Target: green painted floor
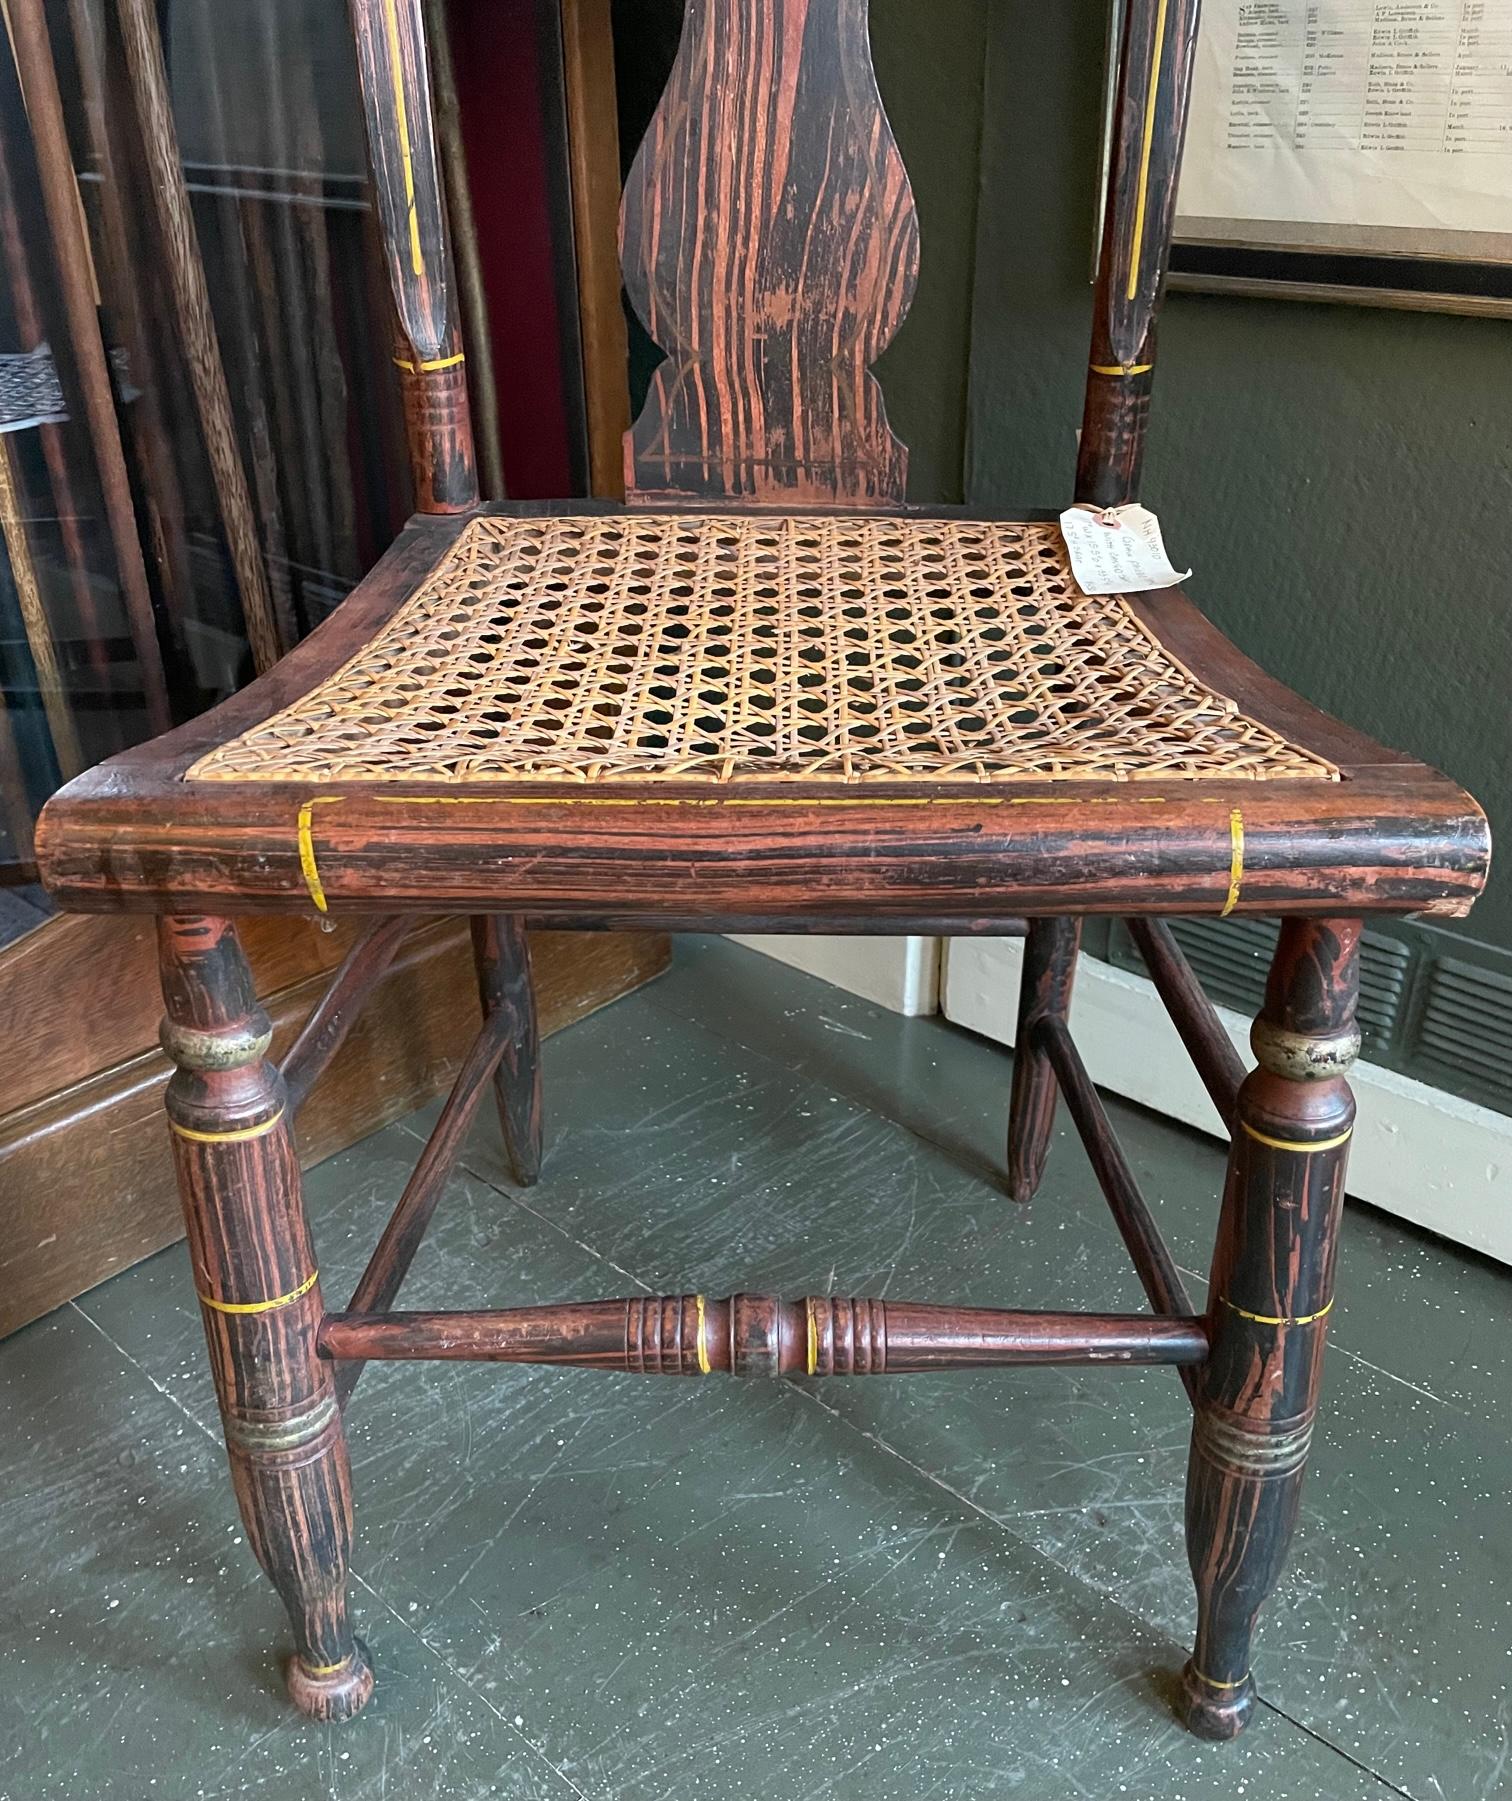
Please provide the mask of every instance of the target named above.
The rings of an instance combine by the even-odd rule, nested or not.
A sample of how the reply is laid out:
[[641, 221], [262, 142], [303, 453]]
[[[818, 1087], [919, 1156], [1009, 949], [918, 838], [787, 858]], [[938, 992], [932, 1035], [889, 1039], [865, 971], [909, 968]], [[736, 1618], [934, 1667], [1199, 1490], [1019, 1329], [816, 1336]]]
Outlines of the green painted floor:
[[[810, 1797], [1332, 1801], [1463, 1801], [1512, 1793], [1512, 1276], [1354, 1208], [1348, 1216], [1326, 1405], [1289, 1576], [1265, 1623], [1257, 1670], [1264, 1702], [1245, 1740], [1221, 1749], [1190, 1740], [1167, 1712], [1192, 1617], [1180, 1530], [1186, 1402], [1171, 1371], [1047, 1371], [773, 1386], [440, 1365], [373, 1367], [350, 1413], [357, 1498], [355, 1604], [378, 1669], [378, 1698], [355, 1724], [320, 1729], [294, 1717], [281, 1696], [282, 1612], [249, 1557], [229, 1492], [182, 1249], [166, 1251], [0, 1345], [0, 1798], [505, 1797], [789, 1801]], [[1000, 1305], [1135, 1308], [1141, 1300], [1078, 1146], [1061, 1131], [1041, 1198], [1018, 1210], [992, 1184], [1009, 1080], [1006, 1054], [937, 1021], [904, 1022], [744, 950], [688, 940], [669, 977], [553, 1040], [546, 1050], [549, 1161], [528, 1197], [508, 1192], [491, 1126], [479, 1130], [404, 1294], [406, 1306], [483, 1305], [664, 1290], [840, 1291]], [[328, 1299], [345, 1296], [418, 1149], [424, 1118], [389, 1129], [319, 1169], [308, 1184]], [[1115, 1106], [1130, 1155], [1184, 1267], [1200, 1288], [1222, 1160], [1214, 1143]]]

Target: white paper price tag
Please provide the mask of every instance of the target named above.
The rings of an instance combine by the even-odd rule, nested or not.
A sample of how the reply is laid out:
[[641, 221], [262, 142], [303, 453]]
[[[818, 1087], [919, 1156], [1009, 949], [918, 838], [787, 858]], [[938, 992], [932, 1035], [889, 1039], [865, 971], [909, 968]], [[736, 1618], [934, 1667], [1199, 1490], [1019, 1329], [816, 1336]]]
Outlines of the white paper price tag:
[[1141, 592], [1169, 587], [1188, 578], [1192, 571], [1178, 572], [1168, 558], [1156, 515], [1137, 503], [1110, 509], [1072, 507], [1059, 516], [1076, 583], [1087, 596]]

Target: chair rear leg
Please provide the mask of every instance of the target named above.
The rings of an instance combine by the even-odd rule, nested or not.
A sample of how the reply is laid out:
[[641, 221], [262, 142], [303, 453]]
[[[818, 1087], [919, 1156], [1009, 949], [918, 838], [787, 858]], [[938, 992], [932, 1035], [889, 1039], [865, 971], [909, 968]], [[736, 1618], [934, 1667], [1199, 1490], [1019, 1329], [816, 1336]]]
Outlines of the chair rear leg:
[[1333, 1282], [1337, 1233], [1354, 1108], [1346, 1077], [1360, 1043], [1354, 1022], [1358, 974], [1359, 921], [1291, 921], [1284, 924], [1262, 1013], [1251, 1034], [1258, 1065], [1241, 1086], [1209, 1296], [1210, 1357], [1199, 1373], [1187, 1488], [1187, 1543], [1199, 1601], [1195, 1653], [1183, 1672], [1182, 1701], [1187, 1725], [1203, 1737], [1226, 1740], [1243, 1729], [1255, 1705], [1250, 1646], [1258, 1611], [1277, 1584], [1294, 1526], [1312, 1432]]
[[346, 1585], [351, 1532], [350, 1470], [332, 1366], [315, 1352], [323, 1301], [305, 1218], [284, 1083], [266, 1055], [271, 1033], [233, 928], [226, 920], [198, 917], [160, 921], [160, 963], [167, 1014], [161, 1040], [176, 1066], [166, 1099], [190, 1252], [235, 1489], [252, 1549], [285, 1603], [296, 1648], [287, 1673], [290, 1694], [302, 1712], [320, 1721], [355, 1715], [371, 1695], [374, 1680], [365, 1650], [352, 1631]]
[[1071, 918], [1031, 919], [1026, 936], [1015, 1048], [1007, 1149], [1008, 1189], [1014, 1201], [1029, 1202], [1037, 1191], [1046, 1161], [1058, 1095], [1054, 1074], [1047, 1056], [1034, 1042], [1035, 1029], [1045, 1020], [1066, 1022], [1081, 938], [1081, 920]]
[[471, 925], [480, 992], [485, 1014], [501, 1009], [514, 1023], [493, 1080], [507, 1159], [514, 1181], [521, 1187], [533, 1185], [539, 1176], [542, 1153], [542, 1106], [538, 1023], [527, 938], [521, 919], [511, 914], [474, 915]]

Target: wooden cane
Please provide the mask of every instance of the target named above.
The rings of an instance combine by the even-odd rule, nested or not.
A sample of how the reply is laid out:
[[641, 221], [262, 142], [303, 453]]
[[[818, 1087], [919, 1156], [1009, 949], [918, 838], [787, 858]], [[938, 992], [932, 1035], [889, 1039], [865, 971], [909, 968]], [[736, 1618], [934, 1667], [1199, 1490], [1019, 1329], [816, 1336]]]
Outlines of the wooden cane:
[[[248, 424], [247, 437], [252, 478], [269, 582], [281, 640], [291, 644], [298, 635], [289, 570], [289, 556], [263, 370], [264, 347], [260, 337], [249, 276], [252, 264], [244, 224], [244, 205], [229, 187], [221, 187], [214, 197], [220, 239], [227, 263], [224, 291], [235, 356], [238, 386]], [[202, 87], [205, 126], [213, 152], [223, 165], [230, 161], [221, 70], [211, 26], [210, 0], [196, 0], [186, 10], [205, 77]]]
[[154, 733], [166, 731], [172, 723], [165, 675], [115, 408], [114, 391], [96, 307], [94, 273], [82, 215], [55, 68], [41, 0], [8, 0], [11, 40], [25, 96], [48, 224], [60, 275], [62, 296], [126, 612], [138, 661], [149, 727]]
[[116, 0], [126, 60], [164, 250], [168, 280], [256, 668], [260, 673], [271, 667], [288, 647], [282, 640], [265, 570], [191, 210], [183, 176], [160, 41], [151, 0]]
[[67, 0], [88, 150], [98, 171], [98, 254], [106, 339], [123, 349], [137, 394], [121, 420], [134, 456], [144, 514], [146, 550], [167, 606], [158, 621], [169, 670], [187, 672], [192, 665], [182, 626], [182, 606], [192, 592], [192, 567], [186, 531], [187, 508], [163, 410], [164, 379], [148, 316], [151, 296], [139, 290], [140, 259], [134, 255], [126, 199], [136, 166], [120, 129], [130, 107], [118, 58], [107, 58], [92, 0]]
[[25, 773], [11, 723], [4, 688], [0, 685], [0, 804], [11, 841], [13, 854], [5, 868], [4, 885], [36, 880], [32, 809], [28, 795]]
[[[54, 502], [75, 610], [93, 674], [103, 694], [110, 692], [111, 674], [108, 652], [98, 614], [80, 522], [80, 509], [73, 490], [65, 439], [60, 422], [43, 422], [37, 427]], [[0, 155], [0, 248], [20, 342], [28, 350], [44, 344], [47, 333], [30, 266], [7, 155]]]
[[355, 581], [365, 570], [357, 551], [356, 503], [347, 430], [349, 388], [336, 334], [336, 286], [332, 277], [327, 208], [322, 177], [325, 155], [312, 55], [281, 56], [271, 8], [261, 13], [271, 85], [289, 84], [286, 108], [294, 174], [289, 185], [301, 200], [291, 208], [311, 301], [310, 353], [314, 364], [314, 389], [330, 515], [334, 574]]
[[85, 765], [62, 679], [26, 531], [10, 433], [0, 433], [0, 523], [29, 650], [36, 672], [41, 699], [54, 749], [64, 778], [72, 779]]

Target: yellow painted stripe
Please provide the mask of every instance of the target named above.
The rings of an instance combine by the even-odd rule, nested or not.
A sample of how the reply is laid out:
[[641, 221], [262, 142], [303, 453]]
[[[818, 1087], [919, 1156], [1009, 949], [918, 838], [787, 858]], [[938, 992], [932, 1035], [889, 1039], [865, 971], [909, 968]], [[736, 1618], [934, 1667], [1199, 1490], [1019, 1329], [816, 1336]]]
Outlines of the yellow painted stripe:
[[351, 1657], [334, 1664], [312, 1665], [301, 1660], [301, 1667], [307, 1675], [319, 1677], [331, 1675], [350, 1667]]
[[1294, 1141], [1273, 1137], [1258, 1130], [1245, 1122], [1241, 1122], [1243, 1131], [1252, 1140], [1273, 1149], [1302, 1154], [1316, 1153], [1337, 1148], [1347, 1142], [1352, 1135], [1352, 1128], [1327, 1139], [1312, 1141]]
[[301, 870], [313, 904], [322, 914], [328, 911], [327, 899], [320, 876], [314, 846], [312, 829], [313, 809], [320, 805], [338, 804], [342, 796], [323, 796], [313, 798], [301, 805], [297, 818], [298, 853]]
[[1266, 1316], [1243, 1309], [1224, 1297], [1220, 1296], [1223, 1305], [1238, 1316], [1253, 1322], [1273, 1326], [1298, 1326], [1310, 1324], [1327, 1316], [1334, 1304], [1332, 1299], [1322, 1309], [1305, 1316]]
[[[756, 808], [774, 807], [851, 808], [958, 806], [1060, 806], [1078, 809], [1094, 805], [1170, 804], [1169, 796], [1128, 794], [1109, 797], [1049, 797], [989, 795], [966, 789], [959, 796], [907, 797], [801, 798], [774, 796], [757, 799], [681, 797], [653, 798], [560, 796], [398, 795], [373, 793], [362, 796], [376, 804], [403, 806], [528, 806]], [[326, 804], [344, 797], [330, 796], [312, 804]]]
[[1244, 870], [1244, 827], [1241, 809], [1233, 808], [1230, 815], [1231, 853], [1229, 885], [1226, 900], [1219, 917], [1228, 917], [1234, 910], [1239, 902]]
[[697, 1319], [696, 1351], [700, 1372], [706, 1375], [711, 1373], [711, 1365], [708, 1353], [706, 1331], [706, 1297], [699, 1293], [695, 1298]]
[[458, 366], [465, 362], [465, 353], [459, 352], [445, 357], [425, 360], [417, 363], [409, 359], [397, 357], [393, 359], [396, 366], [409, 373], [439, 371]]
[[318, 1270], [313, 1272], [295, 1289], [286, 1294], [264, 1301], [245, 1303], [225, 1302], [202, 1294], [198, 1297], [204, 1305], [218, 1312], [235, 1315], [253, 1315], [279, 1309], [297, 1301], [312, 1290], [319, 1279]]
[[387, 35], [391, 60], [396, 122], [399, 133], [403, 165], [412, 272], [419, 278], [425, 275], [423, 250], [419, 231], [413, 156], [403, 78], [402, 54], [396, 0], [386, 0]]
[[1153, 363], [1136, 364], [1090, 365], [1091, 372], [1101, 375], [1119, 377], [1133, 376], [1149, 372], [1153, 369]]
[[1154, 131], [1169, 0], [1160, 0], [1156, 24], [1143, 125], [1143, 139], [1126, 297], [1132, 301], [1137, 294], [1147, 215], [1150, 168], [1154, 141]]
[[815, 1315], [812, 1298], [807, 1298], [805, 1304], [807, 1327], [807, 1374], [812, 1377], [817, 1373], [819, 1354], [818, 1324]]
[[1194, 1672], [1202, 1682], [1215, 1689], [1227, 1691], [1235, 1690], [1242, 1687], [1251, 1680], [1252, 1672], [1248, 1672], [1235, 1682], [1221, 1682], [1207, 1676], [1194, 1666]]
[[280, 1108], [270, 1119], [253, 1126], [225, 1131], [201, 1131], [183, 1126], [170, 1120], [171, 1130], [179, 1137], [192, 1142], [208, 1144], [234, 1143], [255, 1140], [272, 1132], [284, 1116], [284, 1109]]

